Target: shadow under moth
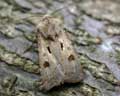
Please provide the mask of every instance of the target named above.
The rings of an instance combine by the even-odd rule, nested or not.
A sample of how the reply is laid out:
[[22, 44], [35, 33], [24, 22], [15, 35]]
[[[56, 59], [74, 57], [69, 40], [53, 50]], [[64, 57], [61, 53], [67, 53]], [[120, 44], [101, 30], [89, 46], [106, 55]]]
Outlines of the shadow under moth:
[[41, 70], [41, 78], [38, 82], [40, 91], [41, 90], [48, 91], [54, 87], [60, 85], [64, 83], [76, 83], [81, 81], [83, 77], [82, 69], [78, 59], [78, 57], [71, 43], [71, 42], [68, 37], [62, 25], [63, 25], [60, 19], [49, 16], [43, 16], [41, 20], [37, 27], [38, 48], [39, 56], [39, 63]]

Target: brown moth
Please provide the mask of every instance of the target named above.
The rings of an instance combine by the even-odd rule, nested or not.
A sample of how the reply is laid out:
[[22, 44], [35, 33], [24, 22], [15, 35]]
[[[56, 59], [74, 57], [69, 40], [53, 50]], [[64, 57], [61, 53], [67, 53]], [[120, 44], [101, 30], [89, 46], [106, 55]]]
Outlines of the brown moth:
[[80, 64], [79, 63], [78, 56], [75, 51], [72, 45], [70, 40], [69, 40], [65, 31], [63, 28], [61, 20], [57, 19], [59, 18], [54, 18], [50, 16], [44, 16], [41, 20], [37, 27], [38, 46], [39, 56], [39, 62], [41, 70], [41, 78], [39, 82], [39, 86], [40, 90], [48, 91], [49, 90], [54, 87], [60, 85], [64, 83], [73, 83], [80, 82], [83, 77], [82, 69]]

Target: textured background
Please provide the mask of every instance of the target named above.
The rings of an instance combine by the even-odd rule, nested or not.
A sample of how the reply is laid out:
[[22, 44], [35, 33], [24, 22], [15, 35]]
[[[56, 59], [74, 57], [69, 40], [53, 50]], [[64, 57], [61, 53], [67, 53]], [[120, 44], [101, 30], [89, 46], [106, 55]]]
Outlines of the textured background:
[[[0, 96], [120, 96], [120, 5], [120, 0], [0, 0]], [[75, 48], [79, 55], [80, 61], [83, 67], [84, 75], [84, 80], [80, 83], [73, 85], [74, 84], [66, 85], [66, 84], [59, 87], [55, 88], [48, 92], [44, 93], [39, 91], [35, 85], [35, 82], [40, 79], [38, 60], [37, 42], [36, 37], [35, 30], [41, 16], [46, 14], [51, 14], [57, 17], [60, 17], [64, 22], [64, 26], [66, 30], [68, 30], [72, 37], [71, 39]]]

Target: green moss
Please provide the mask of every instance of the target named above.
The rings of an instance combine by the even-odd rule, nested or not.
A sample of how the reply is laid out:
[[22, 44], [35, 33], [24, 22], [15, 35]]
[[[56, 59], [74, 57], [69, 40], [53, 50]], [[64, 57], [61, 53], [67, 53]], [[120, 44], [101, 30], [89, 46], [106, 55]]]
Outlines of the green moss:
[[116, 56], [116, 60], [117, 64], [119, 64], [120, 66], [120, 51], [117, 51], [116, 54], [115, 58]]
[[39, 72], [39, 68], [38, 64], [36, 64], [32, 61], [28, 59], [24, 58], [17, 54], [12, 52], [10, 52], [4, 48], [5, 47], [0, 46], [0, 59], [10, 65], [13, 65], [21, 68], [29, 72], [38, 73]]
[[97, 90], [97, 89], [90, 86], [86, 84], [82, 84], [84, 85], [80, 87], [80, 89], [85, 96], [102, 96], [99, 94], [102, 94], [98, 91], [100, 90]]
[[105, 64], [101, 64], [100, 62], [100, 64], [92, 61], [90, 60], [86, 57], [81, 55], [80, 58], [80, 63], [82, 64], [83, 68], [89, 70], [93, 75], [94, 76], [97, 78], [101, 78], [105, 80], [114, 84], [117, 82], [117, 81], [111, 73], [112, 72], [108, 72], [110, 71], [106, 68]]
[[36, 39], [36, 35], [37, 34], [33, 33], [31, 34], [27, 35], [29, 34], [24, 34], [25, 38], [32, 42], [36, 42], [37, 38]]

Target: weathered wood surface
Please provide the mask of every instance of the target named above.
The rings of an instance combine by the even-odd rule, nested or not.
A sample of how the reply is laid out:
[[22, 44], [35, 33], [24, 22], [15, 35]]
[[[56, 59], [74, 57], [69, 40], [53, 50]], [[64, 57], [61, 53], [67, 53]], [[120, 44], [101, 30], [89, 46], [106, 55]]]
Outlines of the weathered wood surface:
[[[0, 0], [0, 96], [119, 96], [120, 94], [120, 34], [120, 11], [119, 13], [120, 5], [120, 1], [118, 0], [58, 0], [34, 0], [36, 1], [30, 0]], [[84, 73], [84, 79], [80, 83], [74, 84], [65, 84], [56, 88], [54, 88], [48, 92], [44, 93], [41, 91], [39, 91], [37, 81], [41, 78], [39, 62], [38, 61], [38, 51], [37, 40], [35, 31], [36, 27], [40, 21], [40, 17], [51, 12], [54, 18], [55, 17], [61, 18], [61, 21], [65, 21], [62, 23], [64, 26], [66, 31], [70, 37], [72, 43], [75, 49], [79, 55], [79, 63], [82, 65]]]

